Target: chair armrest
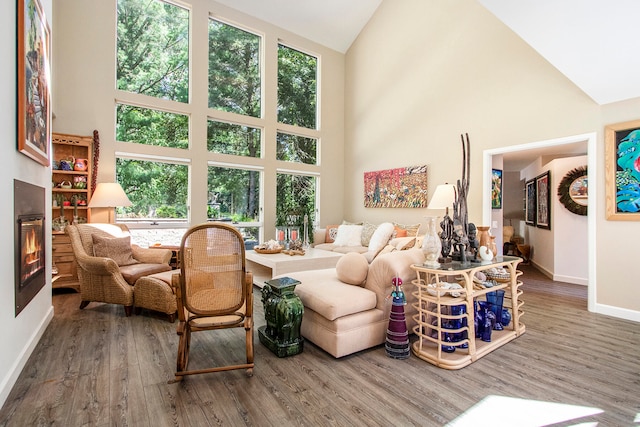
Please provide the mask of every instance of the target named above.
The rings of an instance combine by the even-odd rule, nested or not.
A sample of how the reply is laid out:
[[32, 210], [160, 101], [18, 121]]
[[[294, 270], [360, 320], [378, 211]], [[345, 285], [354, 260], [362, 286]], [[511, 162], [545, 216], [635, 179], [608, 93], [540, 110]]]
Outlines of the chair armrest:
[[95, 275], [104, 276], [110, 276], [116, 274], [120, 275], [120, 269], [116, 262], [113, 259], [105, 257], [98, 257], [76, 254], [76, 261], [82, 269]]
[[422, 264], [425, 260], [423, 252], [419, 249], [413, 248], [412, 249], [401, 251], [396, 251], [376, 257], [371, 263], [365, 285], [366, 288], [376, 293], [377, 301], [377, 308], [384, 309], [389, 306], [386, 302], [386, 298], [390, 295], [392, 287], [392, 279], [397, 276], [401, 277], [403, 284], [403, 289], [408, 302], [411, 302], [413, 289], [412, 281], [417, 278], [417, 274], [411, 267], [412, 264]]
[[133, 257], [138, 261], [143, 263], [160, 264], [168, 264], [170, 260], [173, 252], [169, 249], [156, 249], [144, 248], [134, 244], [131, 245], [132, 249]]

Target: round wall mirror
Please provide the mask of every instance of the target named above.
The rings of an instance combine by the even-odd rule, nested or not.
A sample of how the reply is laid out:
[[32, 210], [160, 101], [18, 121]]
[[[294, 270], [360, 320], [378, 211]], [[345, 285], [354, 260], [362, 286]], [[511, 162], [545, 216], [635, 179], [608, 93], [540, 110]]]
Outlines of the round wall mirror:
[[580, 215], [587, 215], [588, 195], [588, 181], [587, 166], [581, 166], [568, 172], [561, 181], [558, 187], [558, 195], [562, 204], [571, 212]]

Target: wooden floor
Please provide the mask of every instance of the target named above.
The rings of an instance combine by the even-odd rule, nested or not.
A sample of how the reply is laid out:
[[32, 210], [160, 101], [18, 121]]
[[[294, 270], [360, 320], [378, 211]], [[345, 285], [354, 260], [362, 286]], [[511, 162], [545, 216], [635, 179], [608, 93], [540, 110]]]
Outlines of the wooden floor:
[[[640, 324], [587, 312], [586, 287], [548, 281], [529, 266], [520, 266], [523, 271], [526, 334], [459, 371], [449, 371], [437, 368], [413, 356], [405, 361], [388, 358], [382, 346], [336, 360], [307, 341], [302, 354], [280, 360], [258, 342], [256, 331], [256, 365], [254, 377], [246, 377], [243, 370], [187, 377], [180, 383], [168, 384], [173, 377], [177, 344], [175, 325], [151, 313], [125, 318], [122, 307], [93, 303], [80, 312], [78, 293], [59, 293], [54, 296], [55, 315], [0, 412], [0, 426], [58, 425], [63, 426], [279, 426], [433, 426], [450, 425], [497, 426], [574, 425], [623, 426], [640, 425]], [[242, 332], [236, 334], [194, 335], [190, 368], [205, 358], [243, 360]], [[259, 293], [256, 291], [256, 326], [264, 324]], [[227, 354], [219, 355], [219, 349], [229, 350]]]

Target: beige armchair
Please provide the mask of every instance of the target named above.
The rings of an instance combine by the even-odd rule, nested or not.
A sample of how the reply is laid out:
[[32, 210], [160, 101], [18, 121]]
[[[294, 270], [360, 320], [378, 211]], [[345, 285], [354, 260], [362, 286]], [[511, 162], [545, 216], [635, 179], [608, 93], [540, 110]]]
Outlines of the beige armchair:
[[93, 223], [67, 226], [64, 231], [69, 235], [77, 263], [81, 297], [80, 309], [84, 308], [91, 302], [99, 302], [123, 305], [126, 317], [131, 314], [134, 303], [134, 290], [133, 286], [139, 278], [161, 272], [171, 270], [169, 263], [171, 256], [171, 250], [153, 249], [144, 248], [130, 244], [130, 235], [128, 227], [122, 224], [108, 224]]

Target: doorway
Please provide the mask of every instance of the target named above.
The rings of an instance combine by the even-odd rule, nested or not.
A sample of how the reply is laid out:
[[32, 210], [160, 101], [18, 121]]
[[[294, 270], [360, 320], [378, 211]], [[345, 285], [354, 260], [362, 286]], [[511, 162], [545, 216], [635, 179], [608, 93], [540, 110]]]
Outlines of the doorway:
[[[491, 193], [491, 179], [493, 164], [493, 155], [508, 155], [514, 153], [530, 153], [536, 156], [546, 153], [559, 153], [577, 144], [586, 142], [587, 148], [587, 161], [589, 177], [589, 182], [597, 183], [597, 176], [596, 156], [588, 153], [596, 153], [596, 132], [517, 145], [487, 150], [483, 151], [483, 224], [492, 224]], [[595, 311], [596, 275], [595, 268], [596, 212], [596, 208], [598, 202], [596, 185], [590, 185], [588, 192], [588, 206], [593, 207], [588, 210], [587, 219], [588, 253], [587, 258], [588, 269], [587, 294], [589, 311]], [[500, 229], [503, 225], [499, 223]]]

